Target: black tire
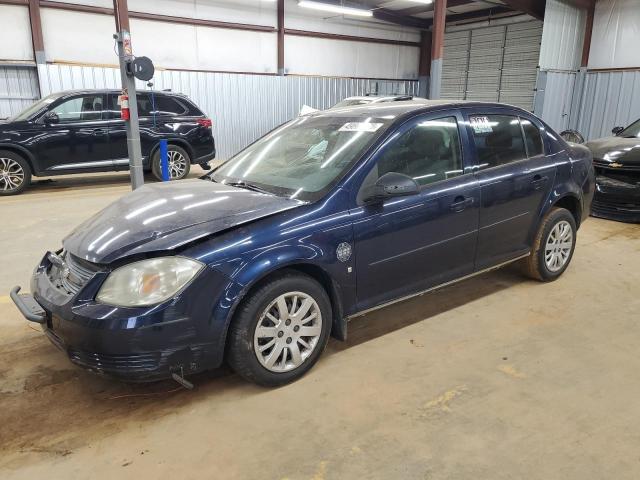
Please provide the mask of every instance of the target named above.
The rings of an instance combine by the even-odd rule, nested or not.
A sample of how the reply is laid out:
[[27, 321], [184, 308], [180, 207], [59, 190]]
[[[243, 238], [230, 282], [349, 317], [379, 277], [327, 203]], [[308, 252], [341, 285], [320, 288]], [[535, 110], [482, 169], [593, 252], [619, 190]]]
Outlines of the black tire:
[[[0, 150], [0, 196], [16, 195], [21, 193], [30, 185], [32, 173], [28, 162], [20, 155], [8, 150]], [[18, 178], [22, 179], [16, 187], [11, 185], [16, 183]]]
[[[560, 277], [568, 267], [570, 263], [575, 249], [577, 235], [577, 229], [575, 220], [572, 214], [566, 208], [553, 207], [542, 220], [535, 236], [531, 255], [522, 261], [522, 265], [524, 273], [531, 278], [544, 282], [548, 282], [553, 281]], [[552, 231], [563, 222], [571, 227], [571, 246], [568, 255], [561, 266], [557, 269], [550, 269], [545, 258], [546, 254], [546, 247]]]
[[[184, 159], [185, 163], [184, 167], [179, 175], [175, 174], [170, 167], [170, 180], [179, 180], [184, 178], [189, 174], [191, 163], [190, 157], [186, 150], [179, 146], [170, 144], [168, 146], [169, 160], [172, 156], [173, 151], [175, 155], [180, 156]], [[156, 179], [162, 181], [162, 172], [160, 158], [160, 151], [159, 147], [154, 154], [152, 160], [152, 173]]]
[[[227, 349], [227, 361], [234, 371], [247, 380], [265, 387], [274, 387], [284, 385], [300, 378], [313, 367], [326, 347], [332, 325], [332, 314], [331, 303], [326, 291], [319, 283], [309, 276], [293, 271], [286, 271], [274, 277], [271, 277], [259, 285], [243, 300], [236, 313], [229, 329]], [[319, 308], [321, 320], [321, 330], [314, 348], [299, 366], [288, 371], [275, 372], [268, 369], [258, 360], [258, 354], [254, 349], [254, 335], [263, 314], [271, 303], [281, 295], [293, 293], [301, 292], [311, 297]], [[284, 346], [285, 355], [288, 348], [288, 344]], [[290, 349], [289, 356], [293, 359]], [[281, 341], [286, 341], [286, 336]], [[298, 342], [294, 340], [296, 347]]]

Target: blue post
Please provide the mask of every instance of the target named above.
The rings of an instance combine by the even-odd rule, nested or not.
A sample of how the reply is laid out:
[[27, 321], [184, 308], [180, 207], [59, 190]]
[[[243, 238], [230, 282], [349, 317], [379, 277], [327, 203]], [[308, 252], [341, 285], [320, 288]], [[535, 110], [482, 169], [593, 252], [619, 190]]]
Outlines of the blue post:
[[160, 140], [160, 158], [162, 178], [163, 181], [169, 181], [170, 179], [168, 163], [168, 144], [167, 140]]

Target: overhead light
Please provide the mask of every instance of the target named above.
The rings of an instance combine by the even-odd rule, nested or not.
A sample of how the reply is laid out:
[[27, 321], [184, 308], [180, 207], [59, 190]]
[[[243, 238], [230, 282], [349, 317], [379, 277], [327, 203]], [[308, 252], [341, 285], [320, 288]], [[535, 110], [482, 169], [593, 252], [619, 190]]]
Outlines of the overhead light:
[[310, 0], [299, 0], [298, 3], [300, 7], [340, 14], [367, 17], [372, 17], [373, 15], [372, 11], [363, 9], [319, 2]]
[[433, 0], [408, 0], [411, 1], [414, 3], [427, 4], [432, 4], [433, 2]]

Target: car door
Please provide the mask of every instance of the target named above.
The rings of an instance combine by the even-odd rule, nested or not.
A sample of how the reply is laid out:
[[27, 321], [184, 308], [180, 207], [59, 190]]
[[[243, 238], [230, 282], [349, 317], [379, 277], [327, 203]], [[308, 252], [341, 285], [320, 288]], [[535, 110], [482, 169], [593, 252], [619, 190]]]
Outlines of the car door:
[[[362, 183], [357, 198], [358, 207], [353, 211], [358, 305], [361, 310], [413, 293], [473, 272], [478, 224], [479, 188], [471, 169], [465, 165], [466, 147], [466, 133], [461, 134], [458, 124], [461, 119], [457, 113], [423, 115], [408, 122], [382, 146], [373, 159], [371, 169]], [[411, 196], [390, 198], [382, 202], [366, 204], [361, 193], [380, 177], [390, 171], [412, 176], [420, 186], [420, 192]]]
[[533, 120], [522, 116], [520, 112], [487, 109], [482, 111], [473, 110], [467, 111], [467, 128], [475, 150], [476, 176], [479, 182], [481, 199], [476, 269], [481, 270], [528, 253], [530, 248], [531, 232], [537, 225], [540, 210], [552, 187], [555, 176], [555, 166], [553, 160], [545, 156], [544, 146], [538, 127]]
[[35, 149], [42, 169], [46, 172], [57, 173], [70, 173], [77, 171], [111, 168], [107, 123], [103, 116], [104, 95], [100, 93], [92, 93], [66, 97], [54, 103], [39, 121], [42, 126], [43, 134], [35, 138], [36, 145]]
[[[126, 126], [125, 121], [121, 119], [119, 100], [119, 94], [110, 92], [108, 101], [109, 109], [109, 139], [111, 151], [111, 156], [115, 164], [118, 169], [129, 169], [129, 158], [127, 142]], [[143, 164], [147, 165], [148, 156], [153, 147], [158, 143], [159, 139], [157, 132], [158, 122], [162, 120], [157, 116], [153, 116], [153, 96], [146, 92], [137, 92], [137, 99], [141, 150], [143, 158]]]

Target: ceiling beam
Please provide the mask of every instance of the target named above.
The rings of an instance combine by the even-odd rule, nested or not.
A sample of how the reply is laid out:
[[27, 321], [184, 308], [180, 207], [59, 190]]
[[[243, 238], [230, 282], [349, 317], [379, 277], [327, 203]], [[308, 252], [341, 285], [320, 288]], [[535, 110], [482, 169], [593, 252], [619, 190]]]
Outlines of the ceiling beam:
[[546, 0], [503, 0], [505, 4], [509, 7], [514, 10], [520, 11], [540, 20], [544, 20], [544, 14], [545, 10]]
[[402, 15], [393, 10], [383, 8], [373, 9], [373, 15], [376, 19], [387, 22], [406, 27], [422, 29], [429, 29], [432, 23], [430, 20], [421, 19], [405, 15]]

